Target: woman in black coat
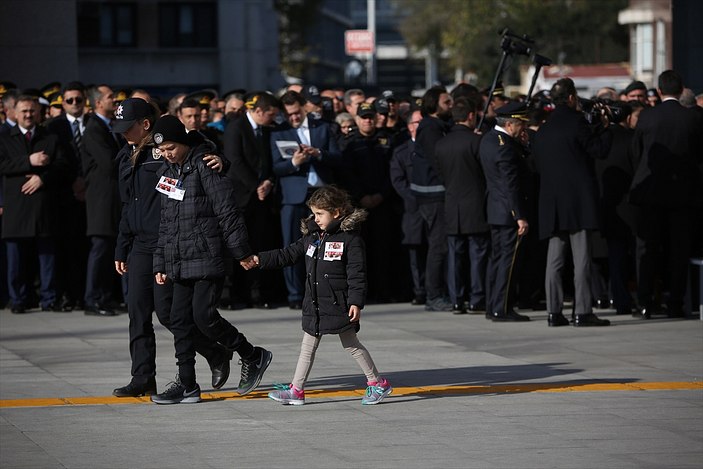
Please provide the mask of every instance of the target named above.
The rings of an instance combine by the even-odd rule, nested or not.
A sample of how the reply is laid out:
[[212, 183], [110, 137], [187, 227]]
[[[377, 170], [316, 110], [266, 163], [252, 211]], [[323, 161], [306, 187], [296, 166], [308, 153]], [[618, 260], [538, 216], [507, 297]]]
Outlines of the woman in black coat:
[[[128, 143], [121, 149], [117, 157], [119, 164], [118, 174], [122, 211], [115, 255], [115, 269], [122, 276], [129, 270], [127, 299], [129, 318], [130, 353], [132, 362], [132, 380], [128, 385], [115, 389], [112, 393], [118, 397], [132, 397], [154, 394], [156, 390], [155, 374], [156, 344], [152, 315], [154, 310], [160, 323], [170, 330], [170, 314], [172, 299], [172, 284], [157, 285], [153, 275], [153, 255], [158, 239], [161, 196], [155, 189], [159, 179], [157, 172], [164, 164], [164, 160], [153, 144], [152, 130], [157, 114], [156, 109], [142, 99], [131, 98], [122, 102], [120, 111], [113, 127], [113, 131], [122, 133]], [[229, 375], [232, 353], [198, 333], [196, 339], [196, 350], [207, 359], [213, 373], [212, 385], [216, 390], [223, 386]], [[215, 155], [205, 157], [214, 171], [222, 171], [222, 160]]]

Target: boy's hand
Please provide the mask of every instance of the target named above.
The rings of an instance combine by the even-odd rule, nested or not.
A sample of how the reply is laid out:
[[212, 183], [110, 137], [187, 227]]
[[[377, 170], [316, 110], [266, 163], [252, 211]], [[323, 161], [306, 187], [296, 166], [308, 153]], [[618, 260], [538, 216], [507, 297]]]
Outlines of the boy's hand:
[[164, 285], [165, 284], [167, 279], [167, 275], [162, 273], [156, 273], [155, 276], [156, 283], [160, 285]]
[[259, 260], [258, 256], [254, 255], [252, 255], [240, 261], [240, 265], [246, 270], [249, 270], [258, 266], [259, 264]]
[[349, 309], [349, 311], [348, 315], [350, 318], [350, 322], [358, 322], [360, 318], [361, 311], [359, 307], [356, 305], [351, 305]]

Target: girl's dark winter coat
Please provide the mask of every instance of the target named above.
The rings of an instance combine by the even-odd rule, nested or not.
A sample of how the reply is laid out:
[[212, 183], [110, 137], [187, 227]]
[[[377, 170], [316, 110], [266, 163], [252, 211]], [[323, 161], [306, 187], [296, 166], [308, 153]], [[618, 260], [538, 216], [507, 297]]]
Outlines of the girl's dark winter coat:
[[174, 164], [164, 164], [157, 174], [178, 180], [185, 191], [184, 199], [180, 201], [162, 195], [161, 214], [158, 245], [154, 253], [154, 273], [165, 273], [173, 279], [199, 279], [223, 277], [225, 273], [225, 257], [233, 257], [240, 260], [249, 256], [251, 252], [248, 242], [247, 230], [243, 218], [236, 205], [232, 181], [225, 176], [217, 173], [208, 168], [203, 160], [205, 155], [214, 151], [207, 143], [191, 149], [181, 167]]
[[[302, 238], [284, 249], [267, 251], [258, 254], [261, 268], [278, 268], [294, 265], [300, 258], [305, 257], [306, 273], [306, 287], [303, 308], [302, 329], [309, 334], [316, 336], [327, 334], [338, 334], [352, 328], [359, 331], [359, 322], [351, 323], [348, 315], [350, 304], [363, 308], [367, 291], [366, 272], [365, 246], [359, 231], [361, 222], [366, 218], [366, 211], [357, 209], [349, 215], [331, 223], [325, 231], [321, 231], [314, 221], [312, 216], [302, 222], [301, 230], [303, 234]], [[340, 248], [342, 252], [341, 258], [335, 258], [329, 254], [336, 248]], [[332, 243], [342, 243], [335, 247]]]

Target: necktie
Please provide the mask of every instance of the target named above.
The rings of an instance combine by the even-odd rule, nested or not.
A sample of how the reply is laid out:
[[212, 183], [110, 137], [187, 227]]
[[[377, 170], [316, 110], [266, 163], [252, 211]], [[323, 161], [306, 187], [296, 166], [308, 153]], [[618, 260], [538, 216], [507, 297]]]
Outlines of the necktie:
[[29, 144], [31, 141], [32, 136], [32, 132], [31, 131], [27, 131], [25, 134], [25, 138], [27, 143]]
[[260, 126], [257, 126], [254, 130], [255, 135], [257, 139], [258, 140], [260, 141], [262, 137], [262, 130]]
[[[323, 185], [322, 181], [317, 174], [313, 165], [311, 163], [308, 170], [308, 176], [307, 180], [309, 186], [314, 187], [319, 187]], [[305, 145], [310, 146], [310, 141], [306, 133], [307, 127], [302, 126], [297, 129], [298, 136], [301, 143]]]
[[74, 120], [72, 125], [73, 127], [73, 136], [75, 144], [77, 148], [81, 149], [82, 137], [80, 129], [80, 123], [77, 119], [75, 120]]

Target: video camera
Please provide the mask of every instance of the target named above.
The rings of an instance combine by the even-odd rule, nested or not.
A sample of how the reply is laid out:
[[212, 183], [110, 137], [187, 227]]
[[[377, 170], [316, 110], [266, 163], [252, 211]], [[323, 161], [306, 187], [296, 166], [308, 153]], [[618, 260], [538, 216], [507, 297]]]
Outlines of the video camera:
[[498, 33], [502, 36], [501, 43], [501, 48], [505, 53], [529, 56], [532, 52], [532, 45], [534, 41], [526, 35], [520, 36], [512, 32], [507, 27]]
[[601, 111], [605, 110], [606, 116], [610, 122], [616, 124], [624, 121], [627, 117], [632, 112], [632, 108], [625, 102], [615, 101], [609, 99], [597, 98], [589, 100], [590, 99], [579, 98], [580, 106], [581, 110], [585, 116], [587, 121], [592, 124], [599, 122]]

